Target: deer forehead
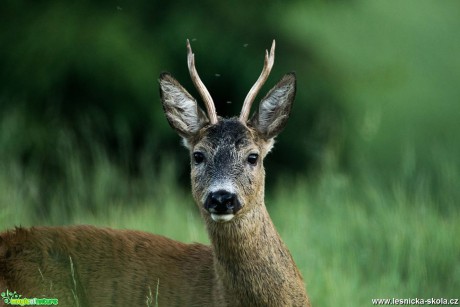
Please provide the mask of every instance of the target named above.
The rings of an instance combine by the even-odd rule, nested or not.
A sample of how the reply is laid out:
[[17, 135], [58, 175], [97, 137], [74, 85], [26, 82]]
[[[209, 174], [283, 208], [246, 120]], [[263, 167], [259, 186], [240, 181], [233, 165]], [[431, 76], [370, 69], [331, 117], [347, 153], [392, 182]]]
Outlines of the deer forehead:
[[245, 154], [248, 151], [258, 151], [260, 146], [260, 140], [257, 134], [250, 128], [244, 125], [236, 118], [231, 118], [229, 119], [221, 119], [217, 124], [204, 128], [199, 134], [194, 146], [193, 145], [194, 150], [203, 150], [211, 154], [215, 154], [224, 151], [230, 154], [230, 152]]

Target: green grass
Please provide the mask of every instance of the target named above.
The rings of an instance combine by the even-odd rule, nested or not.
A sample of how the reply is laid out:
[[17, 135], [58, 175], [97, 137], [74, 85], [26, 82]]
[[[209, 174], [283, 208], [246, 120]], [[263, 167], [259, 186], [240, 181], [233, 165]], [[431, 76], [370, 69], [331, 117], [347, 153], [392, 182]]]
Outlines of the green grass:
[[[0, 173], [0, 230], [16, 226], [83, 224], [87, 224], [117, 228], [136, 229], [165, 235], [182, 241], [191, 242], [195, 241], [206, 242], [207, 238], [196, 207], [190, 192], [180, 188], [175, 184], [174, 166], [170, 163], [157, 173], [152, 168], [139, 178], [134, 180], [129, 178], [117, 167], [100, 157], [100, 163], [89, 172], [75, 157], [69, 157], [69, 165], [61, 184], [57, 184], [53, 192], [46, 196], [47, 204], [39, 203], [43, 198], [40, 189], [41, 185], [38, 174], [26, 173], [13, 163], [0, 165], [4, 171]], [[46, 207], [49, 212], [43, 218], [42, 207]]]
[[307, 181], [299, 181], [290, 188], [282, 187], [275, 197], [271, 200], [273, 205], [272, 216], [284, 239], [290, 248], [307, 282], [307, 288], [315, 306], [369, 306], [372, 298], [407, 298], [456, 297], [460, 288], [460, 241], [456, 238], [460, 236], [459, 212], [452, 203], [452, 210], [447, 214], [439, 212], [432, 201], [406, 192], [401, 185], [396, 185], [392, 192], [362, 181], [358, 182], [334, 174], [323, 179], [320, 184], [309, 186]]
[[[372, 298], [428, 298], [435, 297], [456, 298], [460, 287], [460, 229], [458, 203], [453, 200], [440, 206], [422, 183], [406, 183], [396, 180], [390, 188], [373, 180], [354, 179], [338, 173], [329, 173], [315, 181], [303, 179], [292, 179], [280, 180], [278, 187], [268, 192], [267, 203], [271, 215], [281, 235], [291, 251], [303, 275], [314, 306], [369, 306]], [[151, 184], [153, 188], [143, 198], [129, 199], [129, 193], [117, 200], [109, 196], [115, 187], [128, 184], [129, 180], [125, 178], [109, 163], [101, 163], [94, 171], [90, 181], [97, 186], [85, 192], [86, 182], [79, 174], [77, 164], [73, 165], [75, 190], [68, 195], [63, 195], [58, 190], [51, 198], [53, 210], [48, 218], [38, 218], [33, 213], [34, 195], [38, 193], [36, 176], [21, 175], [20, 168], [9, 165], [0, 176], [0, 222], [1, 230], [18, 225], [31, 225], [90, 224], [120, 228], [139, 229], [161, 234], [186, 242], [208, 242], [204, 227], [189, 191], [183, 191], [174, 184], [174, 167], [168, 167], [154, 177], [146, 176], [138, 184]], [[72, 199], [72, 214], [59, 217], [64, 201]], [[452, 165], [449, 174], [449, 180], [459, 181], [458, 170]], [[97, 199], [98, 205], [90, 209], [83, 203], [89, 199]], [[451, 193], [456, 185], [446, 185], [444, 193]]]

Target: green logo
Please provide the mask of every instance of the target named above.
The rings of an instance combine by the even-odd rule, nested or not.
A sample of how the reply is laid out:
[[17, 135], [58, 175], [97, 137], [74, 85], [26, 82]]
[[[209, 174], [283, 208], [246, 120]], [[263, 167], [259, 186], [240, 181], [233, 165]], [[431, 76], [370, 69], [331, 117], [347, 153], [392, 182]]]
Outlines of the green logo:
[[11, 293], [7, 288], [6, 292], [1, 292], [1, 296], [5, 304], [10, 305], [24, 306], [35, 305], [58, 305], [58, 299], [56, 298], [24, 298], [19, 294], [15, 291]]

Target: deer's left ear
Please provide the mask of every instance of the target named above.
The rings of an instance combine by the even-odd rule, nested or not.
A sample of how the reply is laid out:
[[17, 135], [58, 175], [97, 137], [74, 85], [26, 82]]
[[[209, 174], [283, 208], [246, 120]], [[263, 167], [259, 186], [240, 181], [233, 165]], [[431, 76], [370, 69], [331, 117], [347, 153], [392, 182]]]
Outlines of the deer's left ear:
[[261, 135], [266, 140], [276, 137], [282, 130], [286, 124], [289, 117], [292, 105], [295, 97], [296, 87], [296, 77], [294, 73], [289, 73], [284, 76], [268, 93], [262, 100], [260, 103], [258, 111], [253, 115], [249, 122]]

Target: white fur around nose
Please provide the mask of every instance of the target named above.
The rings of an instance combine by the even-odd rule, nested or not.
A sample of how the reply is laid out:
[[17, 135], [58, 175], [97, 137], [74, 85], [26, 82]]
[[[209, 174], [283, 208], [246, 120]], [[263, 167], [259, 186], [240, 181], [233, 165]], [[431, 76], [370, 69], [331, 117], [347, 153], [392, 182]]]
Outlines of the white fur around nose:
[[216, 222], [227, 222], [233, 219], [234, 218], [234, 214], [225, 214], [221, 215], [213, 213], [211, 213], [211, 218]]

